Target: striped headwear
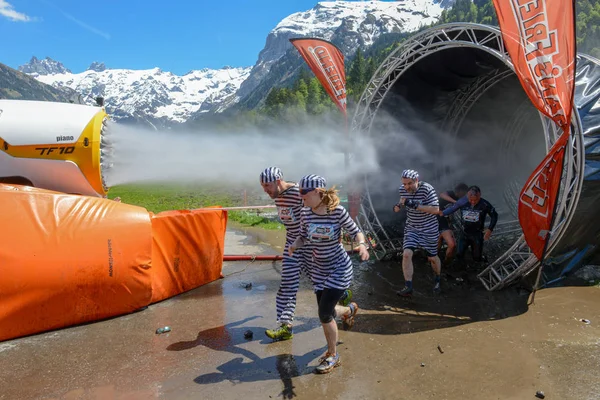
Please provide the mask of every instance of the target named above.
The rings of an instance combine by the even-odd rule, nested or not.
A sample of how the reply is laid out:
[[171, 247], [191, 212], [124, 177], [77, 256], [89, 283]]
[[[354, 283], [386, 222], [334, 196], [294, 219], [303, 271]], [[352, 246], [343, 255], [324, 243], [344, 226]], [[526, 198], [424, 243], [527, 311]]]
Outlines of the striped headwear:
[[404, 170], [402, 174], [402, 178], [405, 178], [415, 180], [419, 179], [419, 175], [417, 171], [415, 170], [408, 169]]
[[263, 183], [269, 183], [274, 182], [283, 178], [283, 174], [281, 170], [277, 167], [267, 167], [260, 175], [260, 182]]
[[299, 183], [300, 190], [301, 189], [306, 189], [325, 188], [326, 186], [326, 182], [325, 178], [322, 177], [317, 175], [312, 174], [310, 175], [303, 176]]

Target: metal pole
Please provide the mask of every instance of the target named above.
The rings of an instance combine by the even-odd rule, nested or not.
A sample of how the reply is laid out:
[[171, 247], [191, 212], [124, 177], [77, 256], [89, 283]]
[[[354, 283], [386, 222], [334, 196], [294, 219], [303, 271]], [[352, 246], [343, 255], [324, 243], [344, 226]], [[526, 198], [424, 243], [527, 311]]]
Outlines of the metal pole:
[[265, 209], [272, 209], [277, 207], [274, 205], [265, 205], [263, 206], [246, 206], [224, 207], [205, 207], [194, 209], [197, 210], [244, 210]]
[[[562, 166], [561, 164], [559, 183], [559, 189], [556, 194], [556, 197], [552, 213], [551, 221], [548, 232], [546, 238], [542, 255], [540, 262], [540, 266], [534, 287], [534, 288], [530, 305], [534, 305], [535, 296], [538, 289], [539, 282], [541, 278], [545, 260], [546, 256], [547, 249], [549, 245], [551, 234], [555, 219], [558, 206], [558, 197], [560, 193], [560, 182], [562, 181], [562, 177], [564, 169], [565, 157], [563, 153]], [[563, 135], [570, 135], [570, 130], [566, 131], [563, 131]], [[568, 138], [565, 147], [569, 145]], [[560, 136], [556, 139], [559, 140]], [[562, 150], [566, 152], [566, 149]]]

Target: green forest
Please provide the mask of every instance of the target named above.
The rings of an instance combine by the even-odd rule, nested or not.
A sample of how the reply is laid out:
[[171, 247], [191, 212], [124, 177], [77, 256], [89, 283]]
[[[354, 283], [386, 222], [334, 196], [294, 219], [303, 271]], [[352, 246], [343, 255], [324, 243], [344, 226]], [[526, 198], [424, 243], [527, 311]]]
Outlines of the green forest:
[[[318, 81], [307, 67], [303, 67], [300, 73], [290, 87], [274, 87], [269, 93], [263, 105], [256, 109], [242, 112], [235, 118], [229, 119], [226, 124], [230, 126], [248, 123], [261, 127], [267, 127], [271, 124], [276, 125], [283, 123], [290, 124], [302, 123], [332, 114], [339, 116], [334, 105]], [[353, 56], [346, 59], [348, 110], [350, 114], [376, 69], [387, 56], [413, 32], [409, 34], [390, 34], [383, 36], [370, 48], [363, 52], [360, 48]], [[600, 58], [600, 0], [577, 0], [576, 5], [577, 27], [577, 41], [578, 51]], [[456, 0], [451, 9], [443, 11], [440, 20], [437, 24], [456, 22], [472, 22], [499, 26], [492, 0]], [[426, 29], [431, 26], [421, 28]]]
[[[600, 58], [600, 0], [576, 0], [576, 23], [577, 45], [578, 51]], [[449, 11], [443, 11], [440, 19], [440, 23], [460, 22], [473, 22], [498, 26], [498, 22], [492, 0], [457, 0]]]

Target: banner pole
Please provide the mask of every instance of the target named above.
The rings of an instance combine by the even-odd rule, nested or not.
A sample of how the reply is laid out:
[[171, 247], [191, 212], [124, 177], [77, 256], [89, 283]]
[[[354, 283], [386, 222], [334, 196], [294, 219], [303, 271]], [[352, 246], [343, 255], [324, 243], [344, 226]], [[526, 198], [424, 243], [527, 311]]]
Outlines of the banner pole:
[[540, 265], [534, 286], [531, 301], [528, 305], [534, 305], [535, 297], [541, 277], [547, 250], [548, 245], [550, 238], [550, 232], [548, 232], [545, 243], [544, 248], [540, 262]]
[[[534, 286], [531, 301], [529, 305], [534, 305], [535, 296], [538, 289], [539, 282], [541, 278], [547, 251], [549, 245], [551, 234], [552, 229], [555, 221], [557, 208], [558, 208], [558, 197], [560, 194], [560, 183], [562, 180], [564, 169], [565, 161], [565, 157], [563, 156], [560, 172], [559, 185], [559, 189], [556, 195], [557, 197], [553, 208], [551, 220], [548, 232], [546, 236], [545, 241], [544, 247], [536, 280]], [[567, 132], [563, 130], [563, 135], [570, 135], [570, 128]], [[567, 146], [571, 145], [570, 144], [569, 139], [567, 142]], [[564, 150], [566, 154], [566, 147]]]
[[348, 175], [349, 171], [349, 154], [351, 145], [350, 140], [350, 136], [348, 120], [347, 111], [344, 113], [345, 125], [345, 147], [344, 151], [345, 161], [345, 166], [346, 172]]
[[356, 221], [357, 216], [358, 218], [358, 211], [356, 201], [356, 194], [357, 190], [354, 177], [350, 174], [350, 164], [349, 157], [352, 147], [352, 143], [350, 133], [347, 111], [346, 110], [345, 117], [345, 131], [346, 135], [345, 140], [346, 145], [345, 148], [345, 173], [347, 184], [346, 190], [346, 194], [348, 201], [348, 210], [352, 219]]

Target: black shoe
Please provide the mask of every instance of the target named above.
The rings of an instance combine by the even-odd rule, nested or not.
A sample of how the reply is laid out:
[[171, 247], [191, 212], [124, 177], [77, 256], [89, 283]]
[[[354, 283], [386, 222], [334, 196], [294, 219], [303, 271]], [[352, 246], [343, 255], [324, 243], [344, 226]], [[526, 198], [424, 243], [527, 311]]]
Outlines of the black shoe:
[[401, 290], [397, 292], [397, 296], [398, 295], [402, 297], [411, 297], [413, 292], [413, 289], [406, 286]]
[[434, 285], [433, 290], [434, 294], [440, 294], [441, 292], [441, 284], [438, 280], [438, 282], [435, 282]]

